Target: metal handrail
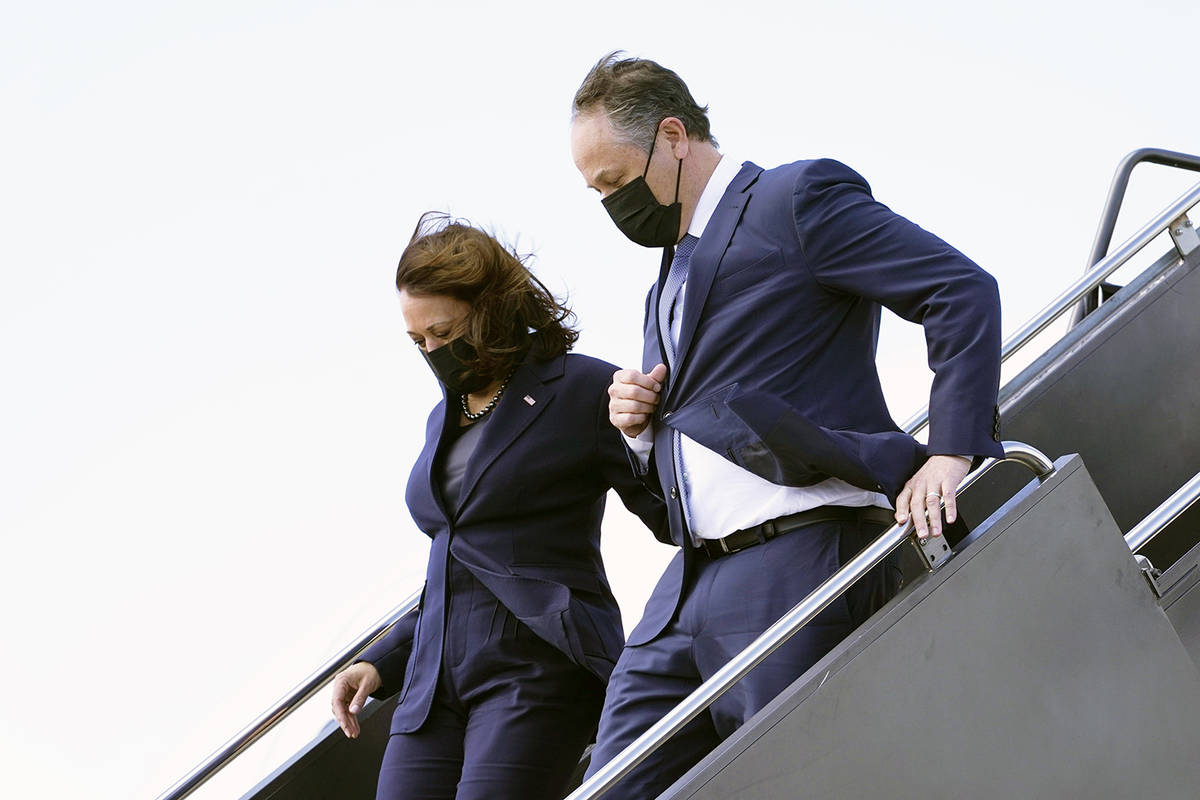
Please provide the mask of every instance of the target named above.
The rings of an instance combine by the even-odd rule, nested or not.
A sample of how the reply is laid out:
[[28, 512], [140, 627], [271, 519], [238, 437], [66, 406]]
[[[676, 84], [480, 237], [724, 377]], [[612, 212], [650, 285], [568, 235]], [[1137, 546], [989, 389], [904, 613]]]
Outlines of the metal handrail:
[[[604, 793], [655, 750], [668, 738], [681, 729], [826, 607], [906, 540], [914, 528], [910, 522], [893, 525], [850, 561], [838, 570], [667, 714], [589, 778], [565, 800], [593, 800]], [[1054, 464], [1043, 454], [1028, 444], [1004, 441], [1005, 456], [1001, 459], [988, 459], [963, 479], [958, 488], [960, 492], [972, 485], [995, 465], [1003, 461], [1016, 461], [1034, 472], [1040, 482], [1054, 474]]]
[[417, 591], [372, 626], [349, 645], [314, 672], [305, 680], [198, 765], [183, 778], [159, 796], [158, 800], [180, 800], [189, 796], [222, 768], [287, 717], [299, 706], [320, 690], [339, 672], [351, 663], [368, 647], [380, 638], [403, 617], [417, 609], [421, 593]]
[[[1122, 202], [1134, 167], [1141, 163], [1151, 163], [1193, 171], [1200, 172], [1200, 156], [1157, 148], [1141, 148], [1126, 155], [1119, 164], [1112, 181], [1087, 263], [1089, 269], [1105, 257], [1111, 242]], [[1099, 305], [1099, 297], [1085, 297], [1076, 307], [1073, 324], [1077, 323]]]
[[[1170, 226], [1178, 217], [1200, 201], [1200, 182], [1167, 207], [1131, 237], [1115, 252], [1096, 265], [1063, 291], [1028, 322], [1004, 341], [1001, 350], [1002, 364], [1057, 319], [1073, 307], [1080, 300]], [[912, 436], [928, 425], [930, 408], [927, 405], [904, 424], [903, 429]]]
[[1193, 171], [1200, 172], [1200, 156], [1157, 148], [1141, 148], [1130, 153], [1121, 161], [1113, 178], [1087, 264], [1089, 268], [1104, 258], [1110, 245], [1120, 208], [1133, 168], [1140, 163], [1151, 163]]
[[1124, 538], [1132, 553], [1136, 553], [1200, 498], [1200, 473], [1199, 472], [1134, 527]]

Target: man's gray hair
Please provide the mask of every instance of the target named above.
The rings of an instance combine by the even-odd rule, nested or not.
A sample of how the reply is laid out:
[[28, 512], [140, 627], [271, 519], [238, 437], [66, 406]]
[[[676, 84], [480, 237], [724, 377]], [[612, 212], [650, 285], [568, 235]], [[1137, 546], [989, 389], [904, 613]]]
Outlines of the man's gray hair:
[[686, 85], [676, 73], [651, 60], [622, 57], [622, 51], [614, 51], [601, 58], [591, 69], [576, 92], [573, 103], [572, 119], [600, 110], [606, 114], [613, 128], [621, 139], [646, 150], [650, 149], [662, 119], [675, 116], [683, 122], [689, 138], [718, 145], [709, 128], [707, 108], [698, 105]]

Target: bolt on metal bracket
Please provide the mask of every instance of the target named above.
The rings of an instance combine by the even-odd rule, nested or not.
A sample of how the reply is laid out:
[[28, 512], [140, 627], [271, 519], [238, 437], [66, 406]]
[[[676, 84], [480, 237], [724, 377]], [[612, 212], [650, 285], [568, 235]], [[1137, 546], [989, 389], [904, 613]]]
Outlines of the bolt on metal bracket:
[[1174, 244], [1181, 257], [1186, 257], [1200, 247], [1200, 237], [1188, 216], [1184, 214], [1169, 223], [1168, 231]]
[[954, 555], [944, 535], [936, 537], [930, 536], [923, 541], [918, 538], [915, 529], [907, 539], [918, 552], [926, 570], [932, 572], [941, 567]]

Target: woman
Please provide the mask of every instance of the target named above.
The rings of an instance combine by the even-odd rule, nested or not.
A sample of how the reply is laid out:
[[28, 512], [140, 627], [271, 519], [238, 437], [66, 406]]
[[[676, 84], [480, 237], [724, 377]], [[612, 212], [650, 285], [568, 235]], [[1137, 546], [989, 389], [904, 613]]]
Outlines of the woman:
[[401, 692], [380, 774], [377, 798], [521, 798], [559, 798], [595, 727], [606, 681], [623, 644], [619, 613], [603, 570], [599, 546], [600, 523], [609, 487], [656, 532], [664, 529], [665, 511], [634, 476], [617, 431], [607, 421], [607, 391], [615, 366], [568, 352], [579, 335], [566, 324], [570, 314], [512, 253], [484, 232], [441, 216], [426, 214], [400, 260], [396, 280], [407, 331], [443, 387], [445, 397], [428, 418], [425, 446], [410, 476], [405, 499], [415, 522], [432, 540], [422, 605], [334, 680], [333, 713], [348, 737], [358, 736], [357, 714], [368, 694], [380, 698]]

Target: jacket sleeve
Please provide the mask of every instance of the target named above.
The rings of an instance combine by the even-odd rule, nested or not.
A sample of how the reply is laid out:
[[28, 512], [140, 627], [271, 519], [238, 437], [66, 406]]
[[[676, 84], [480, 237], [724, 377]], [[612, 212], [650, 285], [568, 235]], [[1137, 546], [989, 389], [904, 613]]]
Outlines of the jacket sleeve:
[[1000, 307], [996, 280], [955, 248], [874, 200], [867, 182], [854, 171], [834, 160], [808, 162], [793, 185], [793, 219], [799, 244], [812, 277], [827, 290], [874, 300], [903, 318], [924, 326], [929, 367], [935, 373], [930, 396], [929, 454], [1001, 456], [997, 402], [1000, 361]]
[[383, 700], [399, 691], [403, 684], [408, 660], [412, 650], [419, 612], [415, 610], [397, 621], [383, 637], [364, 651], [357, 661], [371, 663], [379, 673], [382, 681], [381, 687], [371, 695], [374, 699]]

